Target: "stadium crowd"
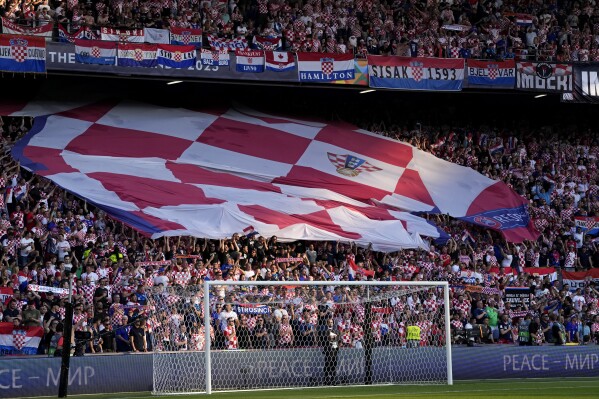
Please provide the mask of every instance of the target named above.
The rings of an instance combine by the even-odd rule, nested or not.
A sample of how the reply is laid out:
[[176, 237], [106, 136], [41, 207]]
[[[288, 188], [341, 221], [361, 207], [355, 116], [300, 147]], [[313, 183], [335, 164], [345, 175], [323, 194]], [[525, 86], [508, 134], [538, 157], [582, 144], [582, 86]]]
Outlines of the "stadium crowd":
[[[79, 341], [78, 353], [203, 349], [204, 341], [200, 284], [206, 278], [213, 280], [291, 281], [289, 286], [254, 288], [243, 290], [222, 289], [211, 298], [212, 326], [216, 349], [308, 346], [318, 344], [318, 334], [332, 319], [342, 346], [361, 347], [369, 336], [375, 345], [424, 346], [445, 343], [443, 327], [443, 297], [436, 288], [406, 291], [374, 287], [366, 296], [364, 287], [294, 287], [292, 282], [313, 280], [450, 281], [452, 342], [504, 343], [526, 345], [599, 344], [599, 288], [591, 281], [573, 292], [549, 275], [505, 272], [544, 267], [581, 271], [599, 267], [599, 242], [574, 226], [573, 216], [599, 216], [598, 175], [599, 138], [592, 131], [558, 135], [541, 128], [528, 136], [482, 128], [474, 133], [469, 129], [450, 131], [418, 125], [415, 130], [379, 123], [367, 126], [371, 131], [408, 142], [447, 160], [473, 168], [491, 178], [502, 180], [530, 201], [529, 211], [541, 235], [538, 240], [517, 244], [506, 243], [499, 234], [440, 215], [428, 216], [451, 236], [448, 242], [430, 245], [430, 250], [407, 250], [389, 254], [379, 253], [345, 242], [279, 242], [276, 237], [240, 233], [219, 241], [188, 237], [151, 240], [49, 182], [22, 169], [10, 156], [11, 145], [30, 129], [31, 119], [1, 118], [0, 185], [0, 259], [1, 321], [20, 326], [42, 326], [45, 331], [38, 353], [61, 353], [66, 296], [68, 270], [76, 270], [73, 294], [75, 331], [89, 333], [90, 340]], [[512, 287], [529, 288], [529, 297], [520, 303], [507, 302], [504, 289]], [[489, 153], [500, 142], [505, 144], [501, 152]], [[186, 301], [175, 295], [186, 291]], [[159, 287], [171, 287], [174, 291], [160, 291]], [[465, 283], [464, 278], [478, 277]], [[32, 291], [31, 285], [43, 286]]]
[[255, 36], [282, 38], [285, 50], [296, 51], [352, 53], [364, 58], [367, 54], [459, 58], [523, 58], [565, 61], [599, 61], [599, 7], [594, 0], [573, 1], [569, 0], [536, 1], [524, 2], [513, 0], [478, 1], [474, 0], [396, 0], [392, 1], [370, 0], [319, 0], [297, 1], [270, 0], [137, 0], [130, 2], [119, 0], [64, 1], [54, 0], [0, 0], [0, 15], [19, 22], [39, 26], [55, 21], [75, 33], [80, 27], [158, 28], [181, 27], [202, 29], [204, 33], [216, 35], [223, 38], [244, 37], [250, 40]]

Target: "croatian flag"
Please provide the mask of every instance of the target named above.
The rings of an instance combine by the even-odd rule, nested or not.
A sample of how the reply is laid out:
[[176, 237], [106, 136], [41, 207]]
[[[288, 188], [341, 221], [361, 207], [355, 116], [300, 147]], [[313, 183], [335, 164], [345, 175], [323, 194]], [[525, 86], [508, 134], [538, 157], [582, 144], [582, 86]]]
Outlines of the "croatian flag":
[[289, 52], [267, 51], [265, 53], [265, 62], [266, 70], [277, 72], [282, 72], [294, 69], [295, 65], [293, 54]]
[[585, 234], [590, 235], [595, 235], [599, 234], [599, 217], [577, 216], [575, 218], [575, 226], [580, 227]]
[[46, 43], [44, 37], [21, 36], [13, 35], [0, 35], [0, 71], [17, 72], [26, 72], [41, 73], [46, 72]]
[[182, 46], [184, 45], [177, 45], [159, 44], [157, 51], [157, 62], [159, 66], [171, 68], [186, 69], [194, 66], [196, 61], [196, 48], [192, 45]]
[[171, 27], [171, 37], [170, 35], [171, 44], [186, 45], [192, 45], [198, 47], [202, 47], [202, 29], [197, 29], [185, 28]]
[[476, 243], [476, 241], [469, 231], [466, 229], [464, 229], [463, 232], [461, 239], [464, 242], [469, 241], [472, 243]]
[[117, 66], [136, 67], [156, 67], [157, 63], [157, 45], [153, 44], [122, 43], [121, 43], [118, 47]]
[[499, 153], [503, 153], [504, 149], [503, 143], [500, 140], [500, 142], [493, 146], [489, 148], [489, 153], [492, 157], [493, 156]]
[[299, 76], [299, 81], [318, 82], [325, 82], [341, 80], [350, 80], [354, 79], [354, 54], [313, 53], [301, 53], [297, 53]]
[[214, 50], [210, 50], [202, 49], [201, 54], [201, 59], [202, 65], [221, 66], [229, 66], [230, 61], [228, 51], [227, 49]]
[[17, 354], [30, 355], [35, 355], [44, 332], [43, 327], [15, 327], [12, 323], [4, 322], [0, 324], [0, 353], [4, 354], [19, 355]]
[[236, 55], [236, 68], [237, 72], [243, 72], [260, 73], [264, 72], [264, 52], [259, 50], [245, 50], [237, 49], [235, 53]]
[[96, 40], [89, 40], [75, 39], [75, 62], [86, 64], [111, 65], [115, 65], [117, 48], [116, 43]]
[[519, 25], [525, 26], [532, 25], [533, 23], [533, 16], [528, 14], [518, 14], [516, 17], [516, 23]]

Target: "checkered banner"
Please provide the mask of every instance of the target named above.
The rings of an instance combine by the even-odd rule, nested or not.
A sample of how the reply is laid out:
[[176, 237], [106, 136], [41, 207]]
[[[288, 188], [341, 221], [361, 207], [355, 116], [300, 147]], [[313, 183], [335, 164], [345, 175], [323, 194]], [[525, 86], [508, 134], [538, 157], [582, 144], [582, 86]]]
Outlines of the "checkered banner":
[[275, 235], [282, 239], [353, 241], [364, 246], [372, 243], [374, 249], [384, 251], [421, 247], [421, 235], [438, 239], [440, 233], [425, 220], [404, 211], [447, 213], [502, 232], [512, 241], [537, 238], [530, 229], [525, 200], [501, 182], [492, 180], [470, 169], [444, 161], [404, 143], [367, 132], [347, 124], [330, 124], [271, 115], [245, 108], [205, 112], [117, 101], [86, 104], [78, 108], [65, 104], [50, 104], [63, 112], [38, 116], [30, 133], [15, 145], [12, 154], [25, 167], [95, 204], [116, 218], [153, 237], [187, 235], [212, 238], [228, 237], [251, 226], [263, 236]]
[[46, 71], [46, 43], [44, 37], [40, 37], [13, 35], [0, 35], [0, 71], [42, 73]]
[[369, 86], [375, 88], [382, 88], [416, 90], [455, 91], [461, 90], [464, 78], [464, 59], [417, 58], [389, 56], [368, 56]]

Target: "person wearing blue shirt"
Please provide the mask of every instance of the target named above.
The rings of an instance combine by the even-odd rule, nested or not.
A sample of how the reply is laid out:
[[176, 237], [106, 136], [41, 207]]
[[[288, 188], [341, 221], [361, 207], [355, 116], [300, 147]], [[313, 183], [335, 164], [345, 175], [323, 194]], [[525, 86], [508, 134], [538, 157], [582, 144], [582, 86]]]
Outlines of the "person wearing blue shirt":
[[565, 328], [567, 336], [567, 342], [572, 343], [579, 343], [579, 335], [578, 337], [579, 330], [579, 326], [578, 317], [575, 315], [571, 317], [571, 318], [565, 326]]
[[466, 59], [467, 59], [471, 58], [472, 54], [471, 50], [468, 48], [461, 48], [459, 52], [460, 57]]

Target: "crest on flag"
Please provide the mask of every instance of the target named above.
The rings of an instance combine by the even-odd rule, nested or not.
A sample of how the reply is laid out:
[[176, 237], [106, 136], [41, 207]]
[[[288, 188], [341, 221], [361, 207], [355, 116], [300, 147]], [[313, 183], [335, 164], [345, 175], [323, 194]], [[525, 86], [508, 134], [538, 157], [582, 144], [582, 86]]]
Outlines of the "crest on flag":
[[17, 329], [13, 330], [13, 344], [15, 348], [20, 352], [23, 348], [25, 344], [26, 338], [26, 331], [24, 330], [15, 330]]
[[20, 38], [15, 38], [10, 40], [11, 55], [16, 62], [24, 62], [27, 58], [27, 53], [28, 41], [24, 39]]
[[423, 77], [423, 62], [414, 61], [410, 62], [410, 66], [412, 74], [412, 78], [416, 81], [419, 82]]
[[95, 46], [94, 45], [91, 49], [91, 56], [95, 58], [99, 58], [101, 55], [101, 51], [99, 47]]
[[181, 34], [181, 39], [184, 44], [187, 45], [190, 43], [191, 39], [191, 31], [182, 31]]
[[176, 62], [180, 62], [182, 59], [182, 53], [178, 51], [177, 51], [173, 53], [173, 58]]
[[321, 58], [320, 60], [321, 64], [321, 68], [322, 72], [326, 75], [329, 75], [333, 73], [334, 69], [334, 59], [330, 58]]
[[340, 174], [351, 177], [354, 177], [358, 175], [362, 172], [375, 172], [383, 169], [376, 167], [369, 163], [365, 160], [349, 154], [341, 155], [331, 153], [327, 153], [330, 162], [336, 167], [336, 171]]
[[498, 76], [499, 66], [498, 64], [488, 64], [488, 75], [489, 79], [493, 80], [497, 79]]
[[143, 50], [138, 48], [137, 47], [134, 51], [134, 59], [137, 61], [141, 61], [144, 59]]

